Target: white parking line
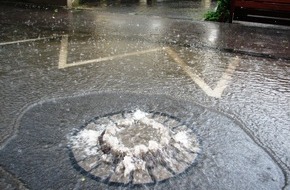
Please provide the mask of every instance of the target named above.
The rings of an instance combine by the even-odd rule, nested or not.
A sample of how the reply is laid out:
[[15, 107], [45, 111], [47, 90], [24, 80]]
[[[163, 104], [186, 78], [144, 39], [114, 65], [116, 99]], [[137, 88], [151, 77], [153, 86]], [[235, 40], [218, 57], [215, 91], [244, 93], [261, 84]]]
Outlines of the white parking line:
[[229, 63], [228, 67], [223, 74], [221, 78], [218, 82], [214, 90], [214, 94], [217, 95], [219, 96], [217, 97], [221, 97], [221, 96], [225, 88], [228, 86], [230, 81], [231, 81], [233, 73], [234, 73], [236, 68], [240, 63], [240, 59], [241, 58], [237, 57], [233, 59], [231, 63]]
[[58, 68], [60, 69], [65, 68], [67, 64], [68, 48], [68, 35], [64, 35], [63, 37], [62, 35], [61, 44], [59, 56], [59, 61]]
[[2, 44], [2, 46], [4, 45], [8, 45], [20, 43], [30, 42], [42, 40], [55, 38], [57, 37], [61, 37], [56, 35], [55, 36], [45, 37], [40, 38], [28, 39], [15, 41], [5, 42], [0, 43], [0, 47]]
[[113, 60], [131, 56], [144, 54], [163, 50], [162, 48], [154, 48], [152, 49], [139, 51], [127, 53], [116, 55], [94, 59], [90, 60], [82, 61], [71, 63], [67, 63], [68, 49], [68, 35], [65, 35], [62, 37], [60, 51], [59, 55], [59, 59], [58, 68], [61, 69], [88, 64], [91, 63], [96, 63], [100, 62]]
[[166, 46], [165, 50], [172, 59], [179, 65], [180, 65], [185, 72], [201, 89], [209, 96], [217, 98], [221, 98], [222, 94], [224, 90], [228, 85], [236, 68], [240, 62], [240, 59], [237, 57], [229, 64], [227, 69], [226, 70], [223, 74], [221, 78], [218, 82], [215, 88], [213, 89], [207, 84], [206, 84], [204, 80], [191, 70], [193, 69], [187, 65], [172, 48]]
[[72, 63], [64, 65], [66, 66], [64, 67], [70, 67], [82, 65], [92, 63], [96, 63], [106, 61], [110, 61], [116, 59], [118, 59], [131, 56], [144, 54], [153, 52], [160, 51], [163, 49], [161, 48], [154, 48], [152, 49], [139, 51], [127, 53], [111, 56], [100, 58], [89, 60], [77, 62]]
[[165, 51], [177, 64], [181, 66], [184, 71], [202, 90], [209, 96], [217, 98], [221, 98], [223, 92], [228, 85], [236, 68], [240, 64], [240, 59], [237, 57], [230, 63], [220, 79], [217, 83], [216, 87], [213, 89], [200, 77], [192, 71], [192, 68], [187, 65], [172, 48], [168, 47], [158, 48], [127, 53], [116, 55], [105, 57], [89, 60], [76, 62], [72, 63], [67, 63], [68, 49], [68, 35], [64, 35], [62, 38], [60, 51], [58, 68], [61, 69], [93, 63], [97, 63], [105, 61], [109, 61], [126, 57], [143, 54], [159, 51]]

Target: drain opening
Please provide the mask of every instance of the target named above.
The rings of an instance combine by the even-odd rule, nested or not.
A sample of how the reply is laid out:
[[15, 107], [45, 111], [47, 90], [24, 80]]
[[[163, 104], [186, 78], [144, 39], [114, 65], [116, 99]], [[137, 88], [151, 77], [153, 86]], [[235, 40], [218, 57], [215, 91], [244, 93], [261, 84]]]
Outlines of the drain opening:
[[153, 183], [165, 180], [183, 172], [192, 165], [196, 158], [199, 151], [199, 145], [195, 135], [191, 129], [184, 125], [177, 119], [164, 114], [156, 113], [148, 113], [139, 110], [132, 112], [125, 112], [98, 118], [92, 121], [71, 137], [70, 142], [70, 149], [73, 155], [74, 162], [83, 170], [92, 176], [107, 182], [125, 184], [144, 184]]

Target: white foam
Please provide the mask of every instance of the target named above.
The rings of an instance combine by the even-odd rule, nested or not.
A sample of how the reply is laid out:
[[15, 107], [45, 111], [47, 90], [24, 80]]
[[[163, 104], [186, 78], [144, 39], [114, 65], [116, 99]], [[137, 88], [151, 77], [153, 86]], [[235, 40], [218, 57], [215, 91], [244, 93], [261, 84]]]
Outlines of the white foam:
[[100, 132], [93, 130], [89, 130], [85, 129], [81, 131], [78, 135], [74, 137], [74, 140], [77, 141], [73, 144], [78, 145], [76, 144], [81, 143], [82, 145], [93, 146], [97, 145], [98, 143], [98, 137], [100, 136]]
[[85, 152], [83, 153], [89, 156], [98, 154], [98, 147], [97, 149], [98, 141], [98, 137], [100, 136], [101, 132], [93, 130], [90, 130], [84, 129], [76, 136], [72, 137], [71, 141], [74, 149], [78, 149]]
[[125, 168], [124, 172], [124, 176], [128, 176], [131, 172], [132, 170], [133, 172], [136, 168], [133, 160], [131, 156], [125, 156], [123, 160], [123, 164]]
[[160, 147], [159, 148], [159, 143], [155, 142], [157, 141], [150, 140], [149, 143], [148, 149], [152, 151], [157, 151]]
[[148, 149], [145, 145], [141, 144], [142, 145], [138, 145], [134, 146], [134, 156], [142, 156], [140, 155], [144, 154], [148, 152]]
[[[150, 117], [150, 114], [137, 110], [135, 112], [125, 115], [127, 117], [120, 119], [115, 119], [105, 125], [92, 123], [87, 126], [90, 129], [84, 129], [71, 139], [72, 147], [76, 154], [76, 155], [80, 161], [88, 155], [92, 157], [97, 156], [98, 160], [96, 161], [91, 161], [91, 159], [87, 159], [86, 163], [91, 168], [100, 163], [113, 164], [113, 162], [118, 156], [118, 161], [116, 169], [114, 172], [120, 179], [125, 177], [129, 180], [129, 176], [132, 172], [141, 173], [148, 173], [146, 165], [148, 161], [153, 161], [151, 165], [158, 168], [158, 164], [169, 163], [169, 167], [177, 173], [182, 172], [189, 164], [178, 163], [173, 155], [180, 152], [184, 158], [188, 163], [195, 159], [197, 154], [191, 154], [200, 150], [194, 136], [190, 131], [186, 131], [187, 127], [186, 126], [179, 128], [179, 132], [177, 134], [171, 131], [167, 123], [164, 124]], [[143, 138], [146, 134], [143, 144], [135, 142], [133, 147], [124, 144], [125, 140], [124, 138], [137, 137]], [[109, 151], [102, 151], [102, 145], [109, 148]], [[142, 130], [148, 130], [148, 133], [140, 136], [137, 134], [145, 132]], [[140, 127], [140, 130], [136, 128], [132, 129], [131, 127]], [[101, 136], [102, 141], [98, 142]]]
[[139, 110], [136, 110], [133, 115], [133, 116], [135, 120], [139, 120], [145, 117], [146, 117], [147, 114], [146, 113]]
[[180, 143], [187, 148], [190, 147], [190, 143], [188, 139], [188, 135], [187, 135], [186, 131], [183, 131], [179, 132], [173, 137], [175, 141]]
[[121, 126], [119, 125], [124, 126], [129, 126], [133, 124], [134, 123], [134, 119], [130, 118], [126, 118], [128, 119], [123, 119], [117, 122], [117, 125]]

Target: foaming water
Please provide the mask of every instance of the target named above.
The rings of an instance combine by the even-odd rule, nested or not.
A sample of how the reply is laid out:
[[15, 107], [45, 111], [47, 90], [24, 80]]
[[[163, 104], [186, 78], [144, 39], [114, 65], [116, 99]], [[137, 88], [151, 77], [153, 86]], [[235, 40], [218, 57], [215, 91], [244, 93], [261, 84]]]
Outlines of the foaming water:
[[164, 114], [145, 113], [137, 109], [135, 112], [125, 112], [96, 119], [97, 120], [91, 122], [75, 135], [71, 137], [71, 151], [73, 152], [76, 163], [84, 170], [97, 178], [105, 179], [112, 183], [129, 184], [143, 184], [154, 183], [165, 180], [183, 172], [194, 162], [198, 152], [200, 152], [198, 142], [193, 132], [186, 125], [182, 125], [178, 120]]

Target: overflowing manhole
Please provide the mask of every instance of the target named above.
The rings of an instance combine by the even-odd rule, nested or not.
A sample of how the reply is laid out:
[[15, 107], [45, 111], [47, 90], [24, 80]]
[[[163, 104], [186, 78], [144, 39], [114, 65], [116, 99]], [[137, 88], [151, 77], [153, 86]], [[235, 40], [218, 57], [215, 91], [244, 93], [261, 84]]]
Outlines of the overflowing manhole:
[[162, 113], [148, 113], [137, 110], [137, 111], [117, 113], [95, 118], [72, 135], [70, 142], [71, 157], [75, 165], [79, 169], [83, 172], [94, 178], [104, 182], [122, 184], [144, 184], [153, 183], [165, 180], [183, 172], [194, 163], [198, 153], [200, 151], [198, 142], [194, 133], [189, 127], [181, 123], [179, 119]]

